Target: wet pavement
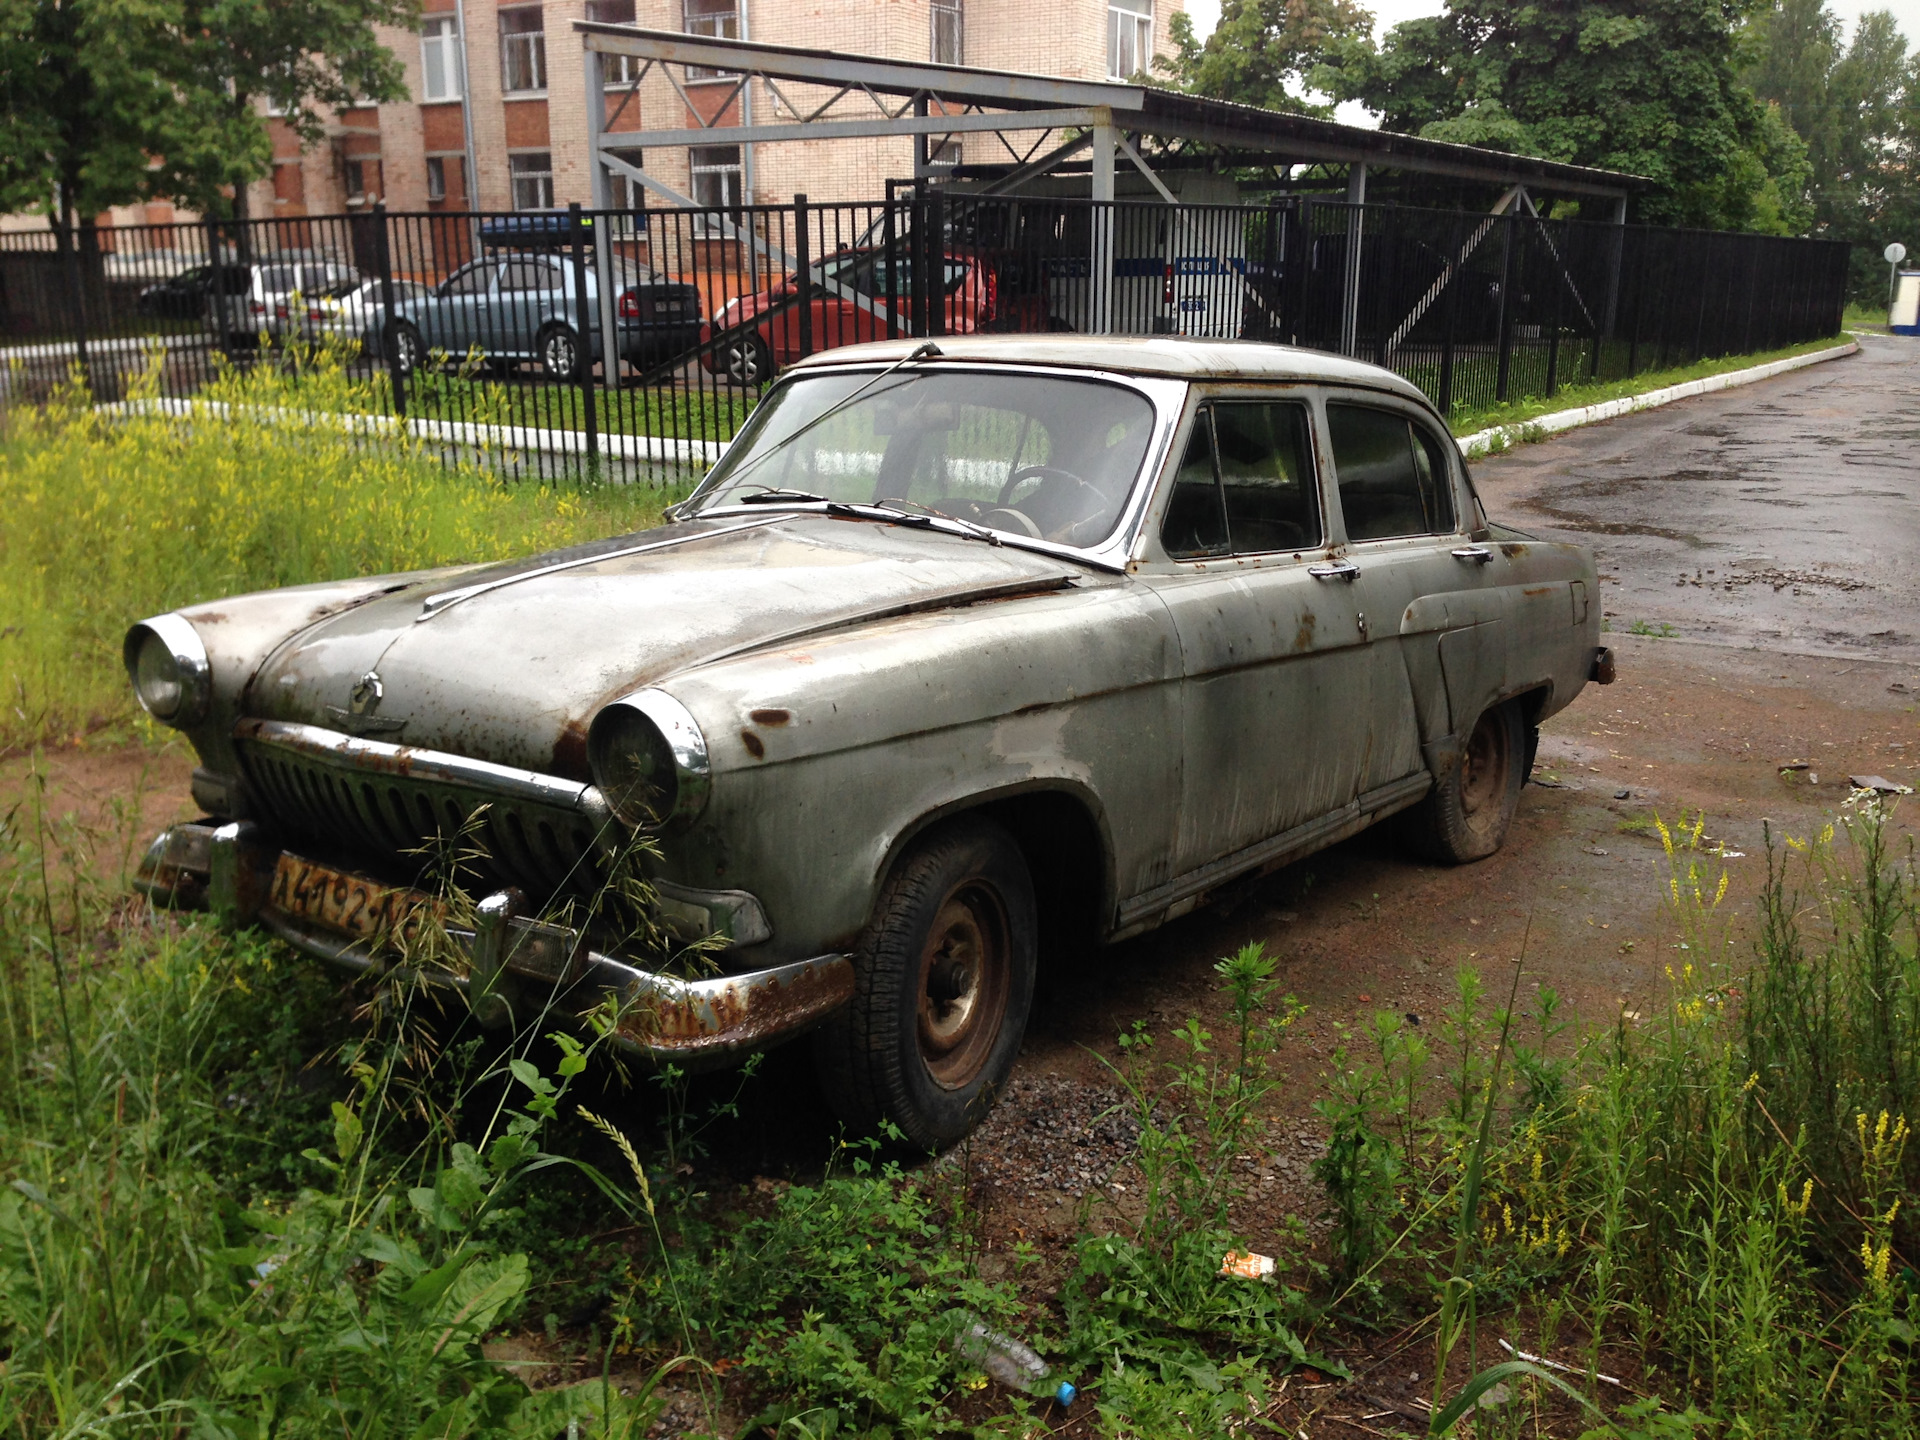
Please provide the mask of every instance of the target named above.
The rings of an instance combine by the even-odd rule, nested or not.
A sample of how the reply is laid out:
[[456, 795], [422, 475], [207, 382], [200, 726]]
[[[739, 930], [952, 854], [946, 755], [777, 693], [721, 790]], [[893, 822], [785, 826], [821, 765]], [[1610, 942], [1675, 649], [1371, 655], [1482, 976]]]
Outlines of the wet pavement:
[[1864, 336], [1859, 355], [1584, 429], [1474, 464], [1489, 512], [1524, 529], [1590, 544], [1601, 562], [1604, 602], [1612, 630], [1782, 651], [1920, 660], [1920, 343], [1896, 337]]

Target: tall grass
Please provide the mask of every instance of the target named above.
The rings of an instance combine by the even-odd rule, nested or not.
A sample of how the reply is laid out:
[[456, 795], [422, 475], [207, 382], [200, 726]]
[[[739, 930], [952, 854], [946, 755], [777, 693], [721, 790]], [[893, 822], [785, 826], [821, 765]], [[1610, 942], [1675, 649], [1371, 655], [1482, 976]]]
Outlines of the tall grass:
[[477, 463], [447, 465], [422, 442], [398, 437], [367, 441], [325, 424], [301, 425], [300, 414], [366, 407], [370, 382], [353, 379], [324, 359], [294, 375], [268, 367], [223, 374], [202, 397], [232, 406], [223, 423], [170, 416], [136, 403], [158, 395], [157, 367], [136, 382], [128, 409], [109, 414], [93, 407], [84, 389], [70, 385], [46, 407], [5, 411], [0, 440], [0, 752], [128, 721], [135, 713], [117, 658], [124, 627], [141, 616], [222, 595], [352, 575], [400, 571], [501, 558], [646, 526], [678, 492], [647, 487], [507, 484]]

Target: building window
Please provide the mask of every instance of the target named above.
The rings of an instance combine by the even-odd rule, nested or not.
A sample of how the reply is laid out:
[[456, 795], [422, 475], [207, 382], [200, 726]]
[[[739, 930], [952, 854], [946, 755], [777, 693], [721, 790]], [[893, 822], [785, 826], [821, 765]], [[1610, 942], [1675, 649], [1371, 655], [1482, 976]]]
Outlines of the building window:
[[[606, 166], [609, 201], [613, 209], [629, 212], [646, 210], [646, 191], [642, 183], [626, 173]], [[621, 150], [613, 153], [615, 157], [638, 169], [644, 168], [644, 153], [639, 150]]]
[[931, 59], [937, 63], [958, 65], [964, 63], [964, 42], [962, 0], [931, 0]]
[[[691, 147], [689, 155], [692, 198], [697, 206], [724, 212], [729, 217], [738, 219], [743, 201], [741, 151], [739, 146]], [[714, 216], [698, 216], [697, 223], [705, 227], [714, 225]]]
[[[740, 34], [739, 0], [683, 0], [685, 29], [688, 34], [719, 39], [738, 39]], [[690, 66], [685, 70], [688, 81], [729, 78], [734, 72]]]
[[543, 9], [537, 6], [500, 10], [503, 89], [508, 94], [545, 91], [547, 80], [545, 62]]
[[426, 195], [430, 202], [444, 201], [447, 197], [445, 161], [442, 157], [432, 156], [426, 158]]
[[357, 159], [349, 159], [344, 162], [344, 185], [348, 203], [362, 203], [366, 198], [366, 179], [364, 162]]
[[1152, 0], [1109, 0], [1108, 23], [1108, 74], [1110, 79], [1127, 80], [1147, 70], [1151, 64], [1153, 23]]
[[513, 208], [517, 211], [552, 209], [554, 204], [551, 152], [527, 152], [509, 155], [509, 164]]
[[423, 86], [422, 102], [459, 100], [464, 92], [464, 75], [459, 37], [454, 16], [434, 16], [423, 21], [421, 37]]
[[[635, 23], [635, 0], [588, 0], [585, 17], [592, 22], [630, 25]], [[640, 64], [638, 57], [624, 55], [602, 54], [601, 61], [603, 84], [608, 87], [631, 85], [638, 75]]]

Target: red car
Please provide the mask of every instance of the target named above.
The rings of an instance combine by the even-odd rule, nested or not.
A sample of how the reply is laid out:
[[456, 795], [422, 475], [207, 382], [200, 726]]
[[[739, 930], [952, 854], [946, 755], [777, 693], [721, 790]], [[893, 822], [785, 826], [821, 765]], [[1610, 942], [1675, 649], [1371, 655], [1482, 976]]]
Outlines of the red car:
[[[835, 254], [812, 266], [812, 352], [888, 338], [890, 318], [893, 336], [911, 334], [911, 256], [896, 252], [890, 263], [884, 250], [862, 249]], [[702, 330], [702, 343], [733, 329], [738, 331], [702, 355], [705, 368], [747, 386], [766, 382], [778, 368], [801, 358], [801, 306], [791, 303], [797, 281], [791, 275], [775, 287], [728, 302]], [[989, 330], [1049, 329], [1043, 297], [1020, 297], [1025, 303], [1002, 305], [996, 273], [978, 257], [950, 251], [944, 255], [943, 333], [958, 334]]]

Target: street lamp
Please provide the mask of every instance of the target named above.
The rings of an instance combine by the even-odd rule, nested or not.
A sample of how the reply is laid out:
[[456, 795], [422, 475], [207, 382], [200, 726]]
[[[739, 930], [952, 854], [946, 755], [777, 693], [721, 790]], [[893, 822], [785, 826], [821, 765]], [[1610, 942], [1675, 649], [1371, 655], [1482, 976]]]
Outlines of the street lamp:
[[1883, 258], [1890, 264], [1889, 317], [1891, 323], [1891, 312], [1897, 289], [1898, 273], [1898, 266], [1907, 256], [1907, 248], [1900, 242], [1889, 243], [1883, 252]]

